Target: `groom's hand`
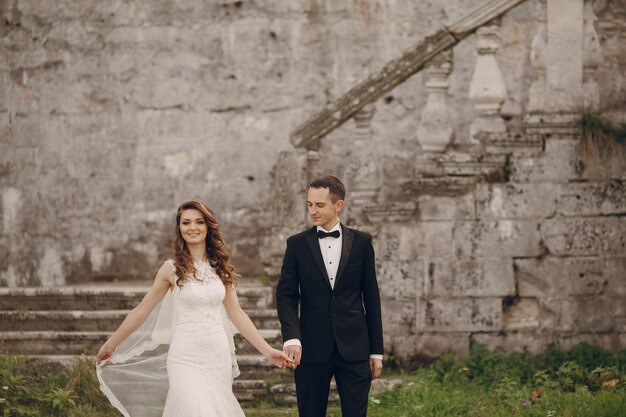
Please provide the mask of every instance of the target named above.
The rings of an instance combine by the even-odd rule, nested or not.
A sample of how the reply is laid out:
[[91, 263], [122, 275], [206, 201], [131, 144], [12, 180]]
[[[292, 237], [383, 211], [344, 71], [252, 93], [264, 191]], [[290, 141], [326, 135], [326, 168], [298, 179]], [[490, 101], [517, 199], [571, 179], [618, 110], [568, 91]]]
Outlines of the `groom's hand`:
[[376, 379], [380, 376], [382, 369], [383, 365], [382, 360], [373, 358], [370, 358], [369, 361], [370, 361], [370, 365], [372, 377], [372, 380]]
[[292, 368], [296, 368], [300, 363], [302, 352], [302, 348], [299, 346], [295, 345], [291, 345], [283, 348], [283, 352], [291, 359], [293, 360], [292, 364], [293, 364]]

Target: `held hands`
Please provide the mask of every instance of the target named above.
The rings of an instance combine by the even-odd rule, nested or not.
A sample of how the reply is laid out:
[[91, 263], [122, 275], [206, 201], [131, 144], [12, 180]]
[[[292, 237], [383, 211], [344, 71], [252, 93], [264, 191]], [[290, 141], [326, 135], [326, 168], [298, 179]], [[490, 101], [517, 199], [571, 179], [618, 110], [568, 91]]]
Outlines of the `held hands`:
[[297, 345], [291, 345], [283, 347], [283, 351], [289, 359], [291, 361], [286, 365], [293, 369], [294, 369], [300, 364], [302, 353], [302, 348]]
[[279, 350], [272, 348], [268, 353], [264, 355], [268, 360], [280, 368], [293, 367], [293, 361], [283, 352]]

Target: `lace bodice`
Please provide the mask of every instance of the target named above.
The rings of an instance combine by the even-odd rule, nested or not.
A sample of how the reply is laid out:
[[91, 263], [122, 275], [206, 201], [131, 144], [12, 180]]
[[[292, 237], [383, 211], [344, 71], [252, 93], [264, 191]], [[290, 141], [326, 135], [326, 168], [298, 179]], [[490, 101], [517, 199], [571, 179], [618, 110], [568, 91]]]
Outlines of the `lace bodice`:
[[[196, 277], [189, 276], [183, 284], [174, 288], [173, 292], [175, 303], [176, 321], [176, 325], [202, 323], [206, 325], [222, 325], [222, 317], [220, 309], [225, 296], [225, 288], [220, 278], [210, 264], [205, 261], [195, 261]], [[169, 261], [171, 265], [173, 269], [173, 261]]]

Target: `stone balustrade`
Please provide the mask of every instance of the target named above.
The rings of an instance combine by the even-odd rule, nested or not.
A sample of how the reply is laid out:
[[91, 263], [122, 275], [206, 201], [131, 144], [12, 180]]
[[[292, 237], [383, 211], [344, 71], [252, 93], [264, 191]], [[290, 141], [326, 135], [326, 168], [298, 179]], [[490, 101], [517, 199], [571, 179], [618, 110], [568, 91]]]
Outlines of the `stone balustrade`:
[[[626, 343], [623, 307], [624, 283], [618, 272], [625, 265], [624, 176], [608, 182], [584, 177], [588, 156], [581, 154], [578, 120], [582, 111], [597, 111], [601, 104], [596, 72], [603, 61], [592, 0], [536, 0], [532, 5], [538, 17], [534, 34], [528, 34], [528, 59], [518, 63], [532, 73], [517, 120], [501, 113], [510, 93], [500, 56], [503, 52], [502, 12], [481, 21], [475, 13], [462, 19], [463, 25], [450, 25], [423, 41], [412, 52], [386, 66], [384, 71], [372, 76], [292, 133], [294, 147], [307, 149], [349, 118], [356, 120], [351, 143], [351, 159], [345, 172], [349, 187], [350, 222], [375, 235], [387, 350], [398, 358], [439, 354], [443, 352], [467, 353], [471, 340], [513, 350], [526, 346], [537, 353], [555, 340], [565, 348], [580, 340], [614, 349]], [[371, 146], [375, 113], [373, 102], [422, 68], [425, 96], [422, 109], [416, 108], [417, 127], [414, 138], [419, 147], [413, 158], [415, 168], [401, 180], [401, 192], [391, 193], [399, 178], [384, 178], [386, 167]], [[467, 132], [459, 131], [451, 104], [451, 91], [457, 69], [452, 46], [473, 32], [475, 36], [464, 41], [473, 45], [475, 61], [466, 95], [453, 97], [476, 110]], [[593, 303], [598, 298], [603, 306], [594, 310]], [[514, 3], [500, 2], [503, 11]]]

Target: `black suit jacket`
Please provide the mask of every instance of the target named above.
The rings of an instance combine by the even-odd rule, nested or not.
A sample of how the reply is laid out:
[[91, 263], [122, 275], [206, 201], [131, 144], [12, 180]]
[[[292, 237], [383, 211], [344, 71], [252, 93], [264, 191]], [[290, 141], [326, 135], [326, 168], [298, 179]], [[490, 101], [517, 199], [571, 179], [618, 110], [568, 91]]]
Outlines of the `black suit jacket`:
[[367, 360], [370, 354], [383, 354], [383, 340], [380, 299], [375, 269], [375, 257], [371, 235], [342, 226], [342, 252], [333, 290], [326, 271], [315, 227], [288, 238], [280, 278], [276, 291], [277, 309], [281, 327], [283, 340], [300, 339], [303, 349], [302, 363], [322, 363], [330, 360], [335, 344], [341, 356], [347, 361]]

